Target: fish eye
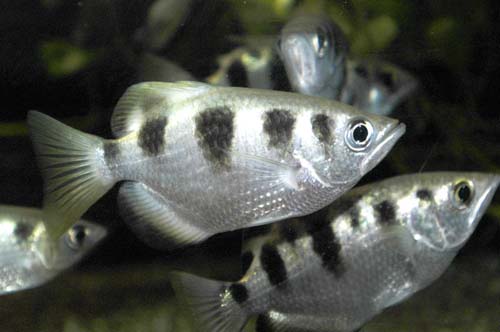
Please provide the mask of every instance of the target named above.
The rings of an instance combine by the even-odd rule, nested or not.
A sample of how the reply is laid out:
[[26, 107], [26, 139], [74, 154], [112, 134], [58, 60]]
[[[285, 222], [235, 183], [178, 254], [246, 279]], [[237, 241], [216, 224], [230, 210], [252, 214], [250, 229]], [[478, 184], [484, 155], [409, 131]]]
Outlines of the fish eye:
[[87, 236], [87, 231], [85, 227], [80, 225], [74, 225], [68, 232], [66, 238], [66, 242], [68, 246], [72, 249], [76, 250], [80, 249], [83, 245]]
[[320, 57], [323, 57], [325, 53], [325, 50], [327, 46], [327, 36], [324, 30], [319, 28], [318, 28], [313, 42], [316, 52]]
[[472, 199], [473, 195], [473, 187], [471, 183], [469, 181], [465, 180], [460, 180], [454, 185], [453, 190], [453, 201], [456, 207], [462, 209], [467, 207], [470, 203]]
[[373, 127], [370, 122], [366, 120], [359, 119], [354, 121], [350, 124], [348, 129], [346, 133], [346, 142], [348, 146], [351, 150], [357, 151], [361, 151], [367, 148], [372, 140], [373, 134]]

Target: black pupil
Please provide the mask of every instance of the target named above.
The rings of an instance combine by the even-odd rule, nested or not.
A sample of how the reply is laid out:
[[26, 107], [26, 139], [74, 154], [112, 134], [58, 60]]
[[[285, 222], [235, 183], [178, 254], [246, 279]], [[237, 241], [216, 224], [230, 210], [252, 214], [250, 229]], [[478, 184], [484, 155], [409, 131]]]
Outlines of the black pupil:
[[368, 130], [364, 124], [358, 124], [354, 129], [353, 134], [353, 138], [357, 143], [361, 143], [365, 142], [368, 136]]
[[86, 236], [85, 230], [84, 229], [80, 227], [76, 227], [74, 230], [74, 239], [77, 244], [82, 244]]
[[461, 202], [464, 203], [468, 201], [470, 197], [471, 193], [471, 191], [468, 185], [464, 184], [461, 184], [458, 189], [457, 195]]

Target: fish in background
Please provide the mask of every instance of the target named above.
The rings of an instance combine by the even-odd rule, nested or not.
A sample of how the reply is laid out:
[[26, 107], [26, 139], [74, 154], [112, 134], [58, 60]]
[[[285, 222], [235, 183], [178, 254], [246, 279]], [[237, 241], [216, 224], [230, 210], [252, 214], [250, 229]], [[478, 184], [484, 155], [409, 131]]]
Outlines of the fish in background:
[[105, 237], [107, 233], [105, 227], [83, 220], [79, 221], [71, 227], [54, 243], [48, 236], [42, 216], [42, 211], [38, 209], [4, 205], [0, 205], [0, 295], [14, 292], [39, 286], [47, 282], [78, 262]]
[[281, 32], [277, 45], [279, 54], [283, 62], [293, 90], [301, 93], [334, 99], [354, 106], [364, 111], [385, 115], [389, 114], [403, 101], [416, 91], [418, 84], [416, 79], [406, 71], [401, 68], [391, 64], [374, 58], [362, 59], [354, 59], [348, 56], [349, 51], [345, 37], [339, 27], [326, 17], [315, 15], [302, 15], [293, 19], [285, 25]]
[[253, 40], [247, 40], [243, 41], [244, 46], [240, 46], [226, 54], [219, 56], [217, 60], [219, 68], [215, 72], [204, 80], [208, 83], [221, 86], [248, 87], [262, 89], [269, 89], [283, 91], [291, 91], [288, 79], [282, 62], [273, 46], [274, 38], [270, 37], [263, 37]]
[[160, 82], [191, 81], [196, 79], [190, 73], [175, 63], [162, 57], [146, 52], [138, 55], [136, 64], [137, 66], [137, 82], [159, 81]]
[[185, 0], [181, 1], [175, 0], [155, 0], [148, 9], [148, 10], [144, 25], [136, 31], [134, 38], [137, 42], [141, 44], [142, 48], [152, 52], [159, 51], [164, 48], [173, 37], [188, 15], [193, 5], [194, 0]]
[[269, 223], [278, 220], [311, 213], [329, 204], [353, 186], [385, 157], [405, 131], [405, 125], [389, 118], [360, 112], [354, 108], [331, 100], [278, 91], [238, 88], [217, 87], [198, 82], [161, 83], [152, 82], [132, 85], [118, 102], [111, 120], [112, 131], [117, 139], [104, 139], [80, 132], [38, 112], [28, 113], [28, 122], [38, 162], [44, 181], [44, 208], [51, 222], [48, 228], [55, 237], [61, 234], [117, 182], [126, 180], [120, 189], [118, 201], [124, 218], [140, 237], [152, 246], [169, 248], [200, 242], [216, 233]]
[[242, 259], [246, 273], [238, 282], [224, 282], [207, 279], [181, 272], [174, 272], [171, 279], [177, 295], [188, 305], [205, 332], [240, 331], [249, 317], [257, 315], [257, 331], [290, 331], [345, 332], [354, 331], [383, 310], [406, 299], [419, 290], [429, 285], [442, 274], [472, 233], [486, 210], [500, 182], [500, 175], [482, 173], [436, 172], [399, 176], [353, 189], [330, 206], [302, 219], [294, 219], [273, 224], [269, 232], [246, 240]]

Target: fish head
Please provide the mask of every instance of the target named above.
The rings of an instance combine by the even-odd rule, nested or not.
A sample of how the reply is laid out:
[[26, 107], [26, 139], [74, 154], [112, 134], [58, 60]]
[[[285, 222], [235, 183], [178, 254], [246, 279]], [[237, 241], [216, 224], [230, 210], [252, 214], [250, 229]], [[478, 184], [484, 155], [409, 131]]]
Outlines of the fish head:
[[489, 205], [500, 182], [500, 175], [481, 173], [438, 172], [436, 173], [429, 173], [420, 180], [417, 185], [413, 185], [406, 198], [408, 204], [402, 204], [402, 208], [408, 210], [409, 217], [406, 222], [414, 239], [434, 251], [457, 251], [467, 240], [474, 230]]
[[299, 16], [289, 22], [283, 29], [277, 43], [278, 54], [281, 58], [293, 89], [303, 94], [335, 98], [338, 94], [345, 75], [345, 61], [348, 50], [344, 35], [338, 27], [326, 18], [319, 16]]
[[83, 220], [80, 220], [75, 224], [64, 234], [60, 237], [56, 247], [55, 261], [50, 264], [54, 269], [66, 269], [73, 265], [98, 244], [107, 235], [107, 231], [103, 226]]
[[353, 98], [352, 104], [360, 108], [369, 112], [384, 115], [390, 114], [396, 106], [415, 92], [418, 86], [418, 82], [415, 77], [406, 71], [399, 67], [380, 60], [372, 59], [358, 61], [354, 59], [349, 67], [351, 80], [350, 87]]

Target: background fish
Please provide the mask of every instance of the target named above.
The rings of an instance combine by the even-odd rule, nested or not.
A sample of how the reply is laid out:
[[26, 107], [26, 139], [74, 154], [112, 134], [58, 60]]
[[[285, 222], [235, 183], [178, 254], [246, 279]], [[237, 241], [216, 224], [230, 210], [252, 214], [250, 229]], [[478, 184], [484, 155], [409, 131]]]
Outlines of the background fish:
[[38, 286], [50, 280], [66, 269], [74, 265], [106, 236], [105, 228], [87, 221], [81, 220], [74, 225], [55, 243], [49, 238], [42, 220], [42, 213], [39, 209], [0, 205], [0, 294], [5, 294]]
[[264, 314], [258, 321], [262, 332], [264, 325], [274, 331], [287, 331], [289, 327], [295, 331], [340, 332], [353, 331], [384, 309], [401, 301], [428, 285], [442, 274], [469, 237], [487, 208], [500, 182], [499, 175], [481, 173], [422, 173], [412, 175], [400, 176], [354, 189], [329, 207], [305, 218], [274, 224], [270, 233], [248, 240], [243, 258], [245, 274], [239, 282], [220, 282], [178, 272], [171, 277], [177, 294], [187, 302], [206, 331], [240, 331], [249, 315]]
[[346, 79], [346, 61], [349, 50], [348, 44], [344, 35], [338, 26], [325, 17], [318, 15], [300, 15], [288, 22], [283, 28], [277, 43], [277, 47], [293, 89], [298, 92], [308, 95], [320, 96], [338, 100]]
[[393, 111], [396, 106], [415, 92], [418, 84], [416, 79], [406, 71], [394, 65], [375, 59], [353, 59], [350, 55], [345, 37], [337, 25], [325, 17], [314, 15], [303, 15], [295, 18], [288, 22], [282, 30], [278, 47], [278, 52], [283, 62], [293, 90], [304, 94], [320, 96], [341, 101], [359, 108], [364, 111], [386, 115]]
[[120, 188], [119, 201], [125, 219], [152, 244], [164, 245], [166, 237], [176, 245], [199, 242], [216, 233], [311, 213], [328, 204], [353, 186], [365, 174], [381, 161], [405, 131], [405, 126], [392, 119], [362, 113], [351, 107], [325, 99], [275, 91], [217, 87], [195, 82], [175, 83], [142, 83], [130, 87], [118, 103], [112, 118], [112, 129], [118, 140], [106, 140], [74, 130], [40, 113], [31, 112], [28, 117], [34, 146], [45, 183], [44, 207], [51, 219], [51, 231], [56, 235], [65, 230], [118, 181], [129, 180]]

